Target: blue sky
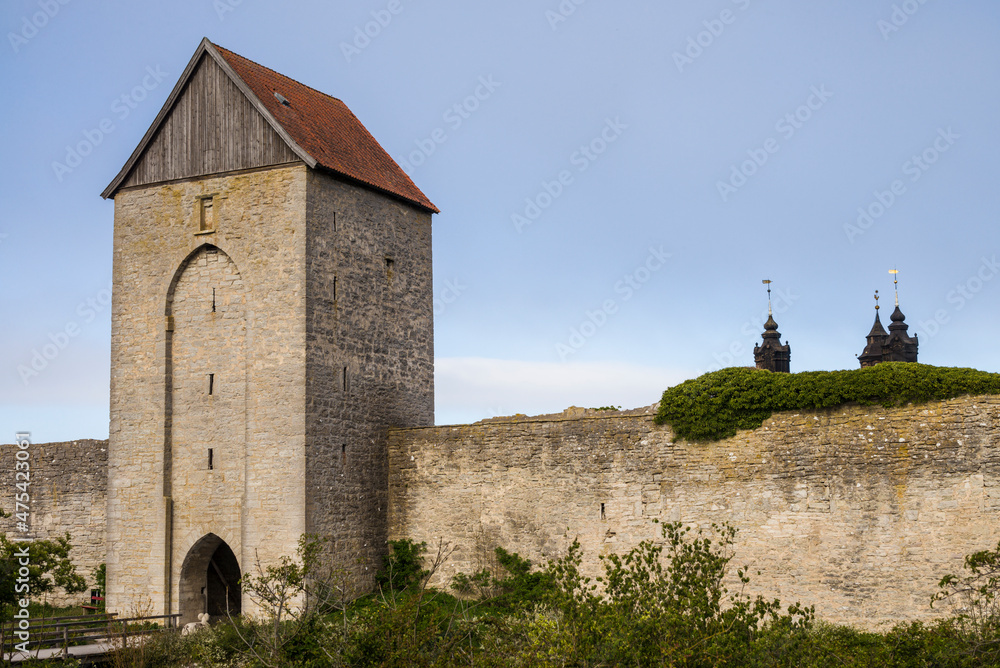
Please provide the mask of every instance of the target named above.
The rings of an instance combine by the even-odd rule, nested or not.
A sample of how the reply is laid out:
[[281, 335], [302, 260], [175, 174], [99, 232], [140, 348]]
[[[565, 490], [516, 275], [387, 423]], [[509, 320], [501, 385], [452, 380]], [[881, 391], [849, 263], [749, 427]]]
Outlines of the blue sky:
[[649, 405], [669, 386], [719, 366], [749, 365], [767, 309], [763, 278], [773, 279], [776, 318], [792, 349], [792, 371], [855, 368], [872, 320], [874, 290], [892, 307], [892, 267], [899, 269], [901, 307], [920, 339], [920, 362], [1000, 371], [1000, 303], [997, 152], [1000, 147], [1000, 4], [983, 0], [854, 0], [804, 3], [787, 0], [720, 0], [674, 3], [580, 0], [486, 3], [380, 0], [346, 3], [203, 0], [168, 3], [11, 0], [0, 9], [0, 65], [7, 94], [0, 115], [4, 154], [0, 169], [0, 298], [5, 316], [0, 331], [0, 441], [28, 429], [36, 441], [107, 436], [113, 203], [98, 197], [142, 137], [202, 37], [343, 100], [442, 211], [434, 220], [437, 423], [465, 422], [500, 414], [553, 412], [571, 405]]

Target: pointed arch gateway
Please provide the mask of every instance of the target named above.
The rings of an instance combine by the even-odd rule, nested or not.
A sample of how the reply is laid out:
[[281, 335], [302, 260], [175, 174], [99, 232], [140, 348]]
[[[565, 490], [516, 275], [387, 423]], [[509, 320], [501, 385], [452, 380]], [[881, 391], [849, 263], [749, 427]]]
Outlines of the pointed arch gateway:
[[247, 381], [246, 374], [247, 300], [241, 273], [229, 255], [217, 247], [206, 243], [192, 252], [179, 266], [166, 295], [167, 338], [166, 344], [163, 490], [168, 503], [167, 554], [168, 593], [176, 602], [167, 601], [167, 608], [182, 615], [182, 623], [197, 621], [197, 615], [206, 612], [214, 617], [241, 611], [239, 581], [241, 570], [243, 508], [245, 499]]
[[209, 533], [197, 541], [189, 550], [182, 563], [179, 587], [179, 609], [182, 624], [197, 621], [199, 614], [207, 613], [214, 619], [222, 617], [240, 615], [242, 598], [239, 581], [242, 575], [238, 560], [229, 545], [217, 535]]

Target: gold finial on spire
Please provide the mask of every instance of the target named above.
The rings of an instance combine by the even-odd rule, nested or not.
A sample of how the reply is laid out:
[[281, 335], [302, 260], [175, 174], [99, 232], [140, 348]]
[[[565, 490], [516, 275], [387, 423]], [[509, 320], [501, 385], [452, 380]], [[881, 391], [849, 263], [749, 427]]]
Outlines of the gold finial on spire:
[[895, 299], [895, 306], [897, 307], [899, 306], [898, 297], [898, 270], [894, 268], [888, 272], [893, 275], [894, 279]]
[[771, 291], [770, 284], [773, 282], [769, 279], [763, 279], [762, 283], [767, 286], [768, 298], [768, 312], [769, 316], [772, 316], [771, 295]]
[[876, 290], [875, 293], [874, 298], [876, 303], [875, 306], [875, 310], [878, 311], [879, 307], [878, 303], [879, 297], [878, 290]]

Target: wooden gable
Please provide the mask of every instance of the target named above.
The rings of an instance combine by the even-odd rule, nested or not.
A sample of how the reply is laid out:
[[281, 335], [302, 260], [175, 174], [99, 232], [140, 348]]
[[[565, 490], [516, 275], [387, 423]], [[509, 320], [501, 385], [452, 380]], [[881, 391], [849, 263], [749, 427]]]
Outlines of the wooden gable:
[[120, 187], [144, 185], [166, 181], [293, 162], [299, 158], [231, 79], [213, 59], [205, 53], [180, 94]]

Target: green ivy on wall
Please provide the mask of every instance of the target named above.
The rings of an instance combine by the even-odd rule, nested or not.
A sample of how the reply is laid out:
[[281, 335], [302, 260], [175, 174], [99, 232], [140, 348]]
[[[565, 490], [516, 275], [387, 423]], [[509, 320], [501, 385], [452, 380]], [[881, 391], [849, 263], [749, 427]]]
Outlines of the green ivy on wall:
[[731, 436], [741, 429], [755, 429], [774, 413], [780, 411], [831, 408], [847, 404], [894, 406], [953, 398], [965, 395], [1000, 394], [1000, 375], [966, 368], [938, 367], [916, 363], [888, 362], [857, 370], [817, 371], [788, 374], [743, 367], [729, 368], [706, 374], [667, 389], [663, 394], [656, 417], [657, 424], [670, 424], [677, 438], [698, 441], [713, 441]]

